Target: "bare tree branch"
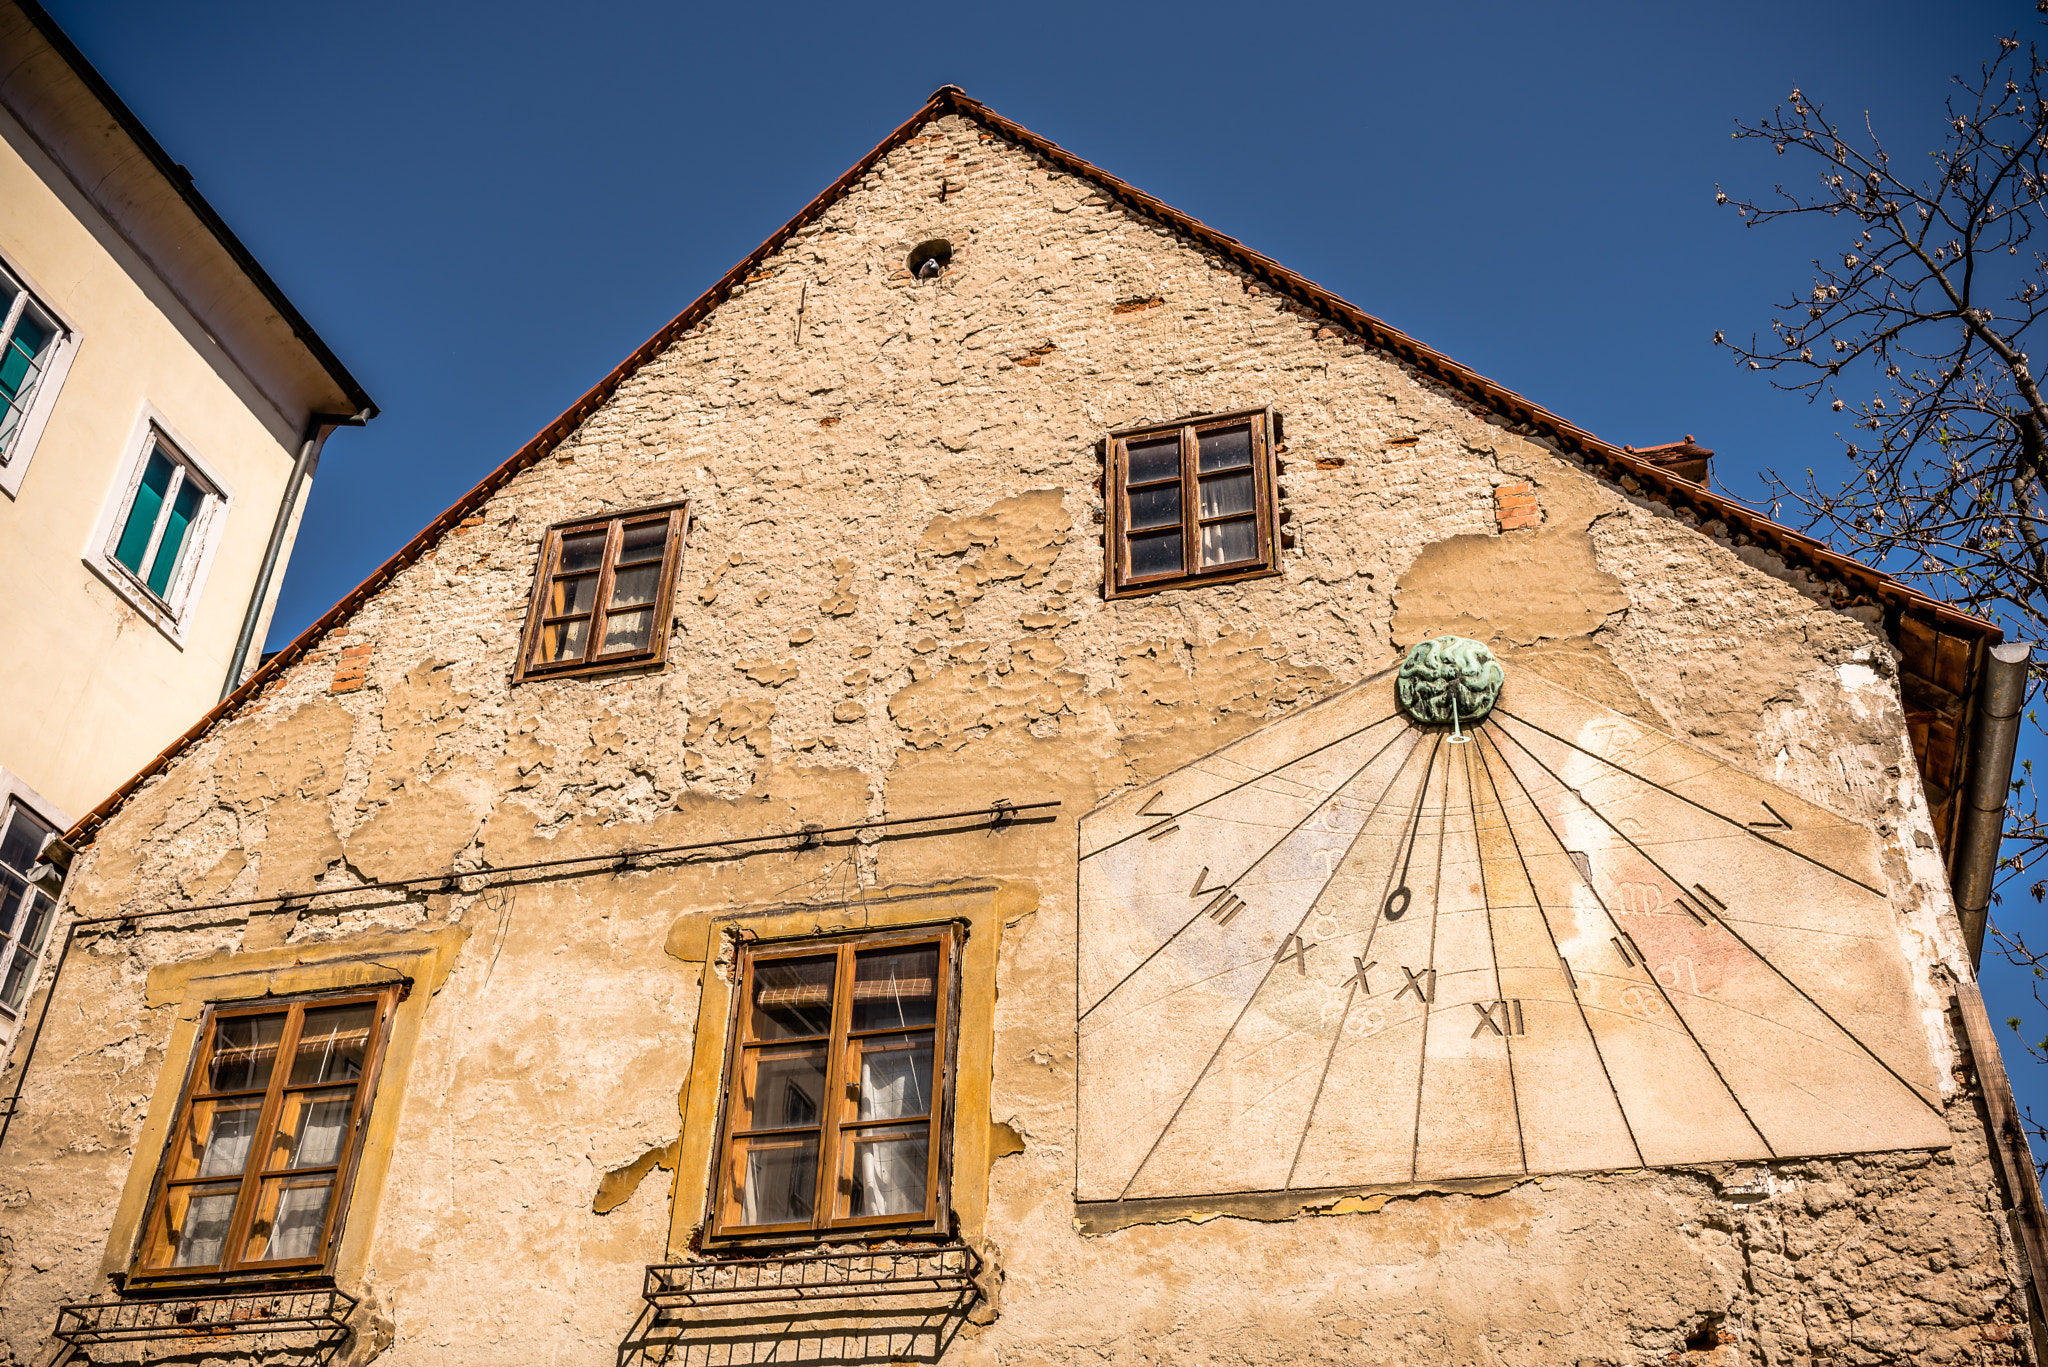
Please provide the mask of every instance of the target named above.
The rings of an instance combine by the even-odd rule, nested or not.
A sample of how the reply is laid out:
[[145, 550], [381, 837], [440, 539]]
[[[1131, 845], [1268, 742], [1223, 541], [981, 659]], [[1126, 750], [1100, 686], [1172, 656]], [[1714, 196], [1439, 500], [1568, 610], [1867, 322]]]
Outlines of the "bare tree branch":
[[[2015, 636], [2048, 639], [2048, 405], [2030, 364], [2030, 335], [2048, 310], [2048, 258], [2033, 243], [2048, 204], [2048, 68], [2034, 46], [2009, 35], [1975, 77], [1953, 77], [1942, 144], [1905, 168], [1887, 151], [1867, 117], [1850, 130], [1798, 89], [1763, 121], [1737, 124], [1735, 139], [1766, 142], [1808, 176], [1803, 193], [1778, 185], [1760, 201], [1717, 195], [1753, 227], [1785, 218], [1823, 216], [1845, 230], [1839, 257], [1814, 261], [1811, 287], [1775, 305], [1770, 338], [1743, 344], [1714, 336], [1743, 366], [1846, 417], [1847, 431], [1838, 435], [1852, 475], [1838, 484], [1808, 471], [1796, 484], [1773, 470], [1764, 477], [1771, 501], [1810, 532], [1958, 607], [2002, 621]], [[2048, 880], [2026, 881], [2026, 869], [2048, 846], [2029, 766], [2014, 785], [2001, 864], [2000, 892], [2023, 886], [2037, 904], [2048, 900]], [[2000, 929], [1995, 942], [2009, 960], [2041, 977], [2047, 964], [2018, 933]], [[2029, 692], [2037, 698], [2048, 673], [2037, 672]], [[2029, 1049], [2048, 1063], [2048, 1038]]]

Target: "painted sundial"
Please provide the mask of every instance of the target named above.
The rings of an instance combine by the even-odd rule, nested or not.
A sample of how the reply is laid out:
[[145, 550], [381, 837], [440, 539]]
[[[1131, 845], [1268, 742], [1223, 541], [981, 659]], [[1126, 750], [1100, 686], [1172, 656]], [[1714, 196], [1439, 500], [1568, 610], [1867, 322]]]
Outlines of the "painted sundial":
[[1872, 831], [1524, 670], [1505, 674], [1482, 645], [1441, 637], [1393, 669], [1093, 811], [1080, 822], [1080, 1135], [1076, 1197], [1091, 1201], [1330, 1188], [1942, 1146], [1950, 1140]]

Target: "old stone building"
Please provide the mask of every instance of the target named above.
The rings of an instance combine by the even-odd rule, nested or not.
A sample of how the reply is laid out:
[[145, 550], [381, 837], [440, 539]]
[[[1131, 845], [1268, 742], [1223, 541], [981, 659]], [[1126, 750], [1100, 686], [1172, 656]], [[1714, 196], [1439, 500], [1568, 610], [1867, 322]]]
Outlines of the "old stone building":
[[1745, 512], [1709, 488], [1700, 451], [1615, 448], [948, 89], [221, 705], [204, 730], [76, 826], [42, 1031], [0, 1090], [17, 1098], [0, 1155], [0, 1361], [706, 1362], [2006, 1363], [2037, 1360], [2040, 1203], [1974, 982], [1983, 804], [2010, 764], [1997, 632]]

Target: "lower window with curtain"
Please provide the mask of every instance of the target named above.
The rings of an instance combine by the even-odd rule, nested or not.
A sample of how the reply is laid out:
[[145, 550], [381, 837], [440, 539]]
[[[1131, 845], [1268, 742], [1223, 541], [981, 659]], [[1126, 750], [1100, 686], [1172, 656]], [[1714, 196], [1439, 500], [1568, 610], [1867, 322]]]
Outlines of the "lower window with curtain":
[[327, 1275], [368, 1120], [397, 989], [209, 1007], [200, 1044], [155, 1179], [129, 1286], [314, 1278]]
[[949, 926], [743, 946], [709, 1222], [711, 1240], [790, 1241], [832, 1236], [947, 1232], [946, 1169], [959, 930]]

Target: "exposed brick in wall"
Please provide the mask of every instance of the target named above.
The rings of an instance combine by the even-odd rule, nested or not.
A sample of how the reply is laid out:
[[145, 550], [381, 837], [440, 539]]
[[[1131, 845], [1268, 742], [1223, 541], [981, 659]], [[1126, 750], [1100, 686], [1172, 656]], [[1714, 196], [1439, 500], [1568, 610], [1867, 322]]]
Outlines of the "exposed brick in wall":
[[344, 647], [340, 653], [329, 688], [330, 693], [341, 694], [358, 691], [364, 687], [374, 648], [371, 642]]
[[1542, 517], [1532, 482], [1525, 480], [1496, 486], [1494, 493], [1496, 522], [1502, 532], [1538, 527], [1541, 523]]

